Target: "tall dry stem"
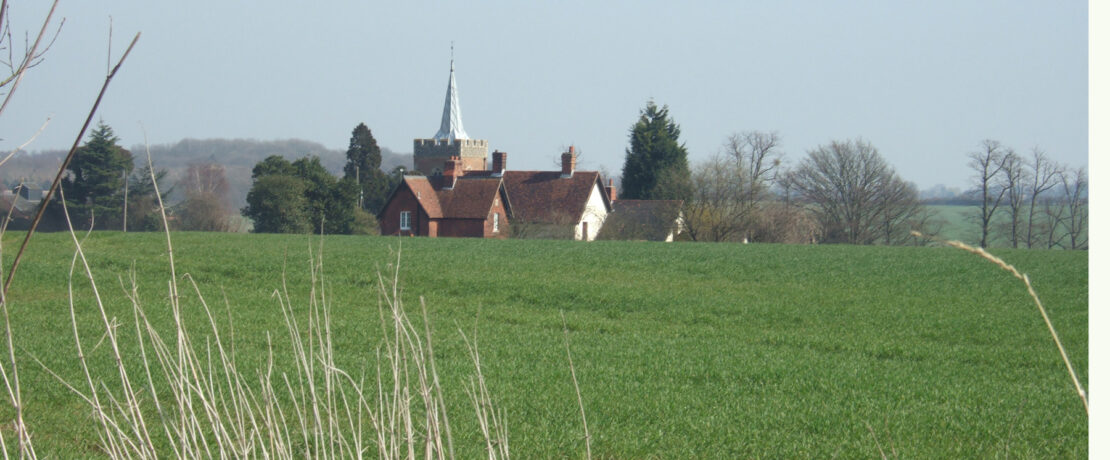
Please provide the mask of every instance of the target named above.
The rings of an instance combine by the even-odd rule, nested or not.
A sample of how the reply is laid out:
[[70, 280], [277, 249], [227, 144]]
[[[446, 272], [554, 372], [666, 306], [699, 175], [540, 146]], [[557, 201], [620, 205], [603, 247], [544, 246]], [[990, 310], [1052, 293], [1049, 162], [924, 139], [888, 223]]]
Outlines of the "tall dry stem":
[[[1070, 377], [1087, 414], [1089, 415], [1089, 407], [1087, 395], [1080, 382], [1063, 345], [1038, 295], [1032, 286], [1028, 275], [1020, 272], [1013, 266], [996, 256], [979, 247], [973, 247], [960, 241], [948, 240], [944, 244], [975, 254], [998, 266], [1023, 282], [1029, 294], [1032, 298], [1046, 325], [1065, 364]], [[914, 231], [913, 236], [924, 238], [923, 234]]]

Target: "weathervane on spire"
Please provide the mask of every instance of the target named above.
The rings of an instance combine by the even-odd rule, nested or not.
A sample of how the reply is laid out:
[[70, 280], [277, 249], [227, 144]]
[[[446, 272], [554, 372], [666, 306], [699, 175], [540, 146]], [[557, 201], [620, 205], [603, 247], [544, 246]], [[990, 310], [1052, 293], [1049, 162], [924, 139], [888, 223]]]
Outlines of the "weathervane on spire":
[[463, 127], [461, 119], [461, 112], [459, 106], [455, 80], [453, 59], [454, 55], [454, 43], [452, 39], [451, 46], [451, 68], [440, 129], [434, 137], [434, 139], [442, 139], [452, 142], [456, 139], [469, 139]]

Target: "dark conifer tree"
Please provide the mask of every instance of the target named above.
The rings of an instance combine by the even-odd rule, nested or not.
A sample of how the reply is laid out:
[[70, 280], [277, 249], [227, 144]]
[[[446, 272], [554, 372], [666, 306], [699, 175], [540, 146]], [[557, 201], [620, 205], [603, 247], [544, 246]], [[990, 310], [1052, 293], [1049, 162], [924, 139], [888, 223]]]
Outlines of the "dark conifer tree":
[[93, 131], [85, 145], [78, 148], [68, 167], [69, 175], [63, 179], [62, 184], [67, 206], [75, 225], [86, 229], [95, 218], [97, 228], [116, 228], [122, 216], [124, 193], [124, 178], [131, 174], [134, 166], [131, 153], [117, 144], [119, 140], [109, 126], [101, 121]]
[[639, 120], [630, 129], [630, 145], [626, 152], [625, 164], [623, 168], [621, 199], [683, 199], [687, 196], [690, 173], [685, 145], [679, 143], [680, 128], [669, 116], [669, 109], [666, 105], [660, 107], [650, 100], [641, 112]]

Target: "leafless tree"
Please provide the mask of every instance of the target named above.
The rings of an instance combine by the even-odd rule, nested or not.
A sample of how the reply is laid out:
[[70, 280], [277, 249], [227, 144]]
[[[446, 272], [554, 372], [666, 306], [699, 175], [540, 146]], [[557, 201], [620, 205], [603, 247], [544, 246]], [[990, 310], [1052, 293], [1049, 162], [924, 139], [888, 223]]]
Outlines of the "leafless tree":
[[182, 188], [186, 199], [180, 206], [180, 227], [184, 230], [207, 231], [228, 231], [231, 209], [228, 197], [229, 186], [223, 165], [209, 163], [190, 164], [178, 185]]
[[1025, 201], [1025, 193], [1027, 170], [1025, 160], [1019, 156], [1015, 154], [1005, 157], [1002, 163], [1001, 178], [1005, 191], [1005, 200], [1007, 204], [1006, 212], [1009, 219], [1008, 224], [1009, 241], [1012, 248], [1017, 248], [1021, 237], [1020, 227], [1021, 227]]
[[750, 208], [746, 207], [742, 201], [741, 175], [732, 159], [719, 154], [696, 165], [691, 173], [691, 195], [683, 207], [684, 227], [689, 237], [695, 241], [727, 241], [740, 231], [744, 220], [749, 214]]
[[861, 139], [853, 141], [833, 141], [808, 152], [808, 156], [789, 175], [790, 187], [797, 192], [799, 200], [811, 209], [822, 228], [822, 241], [858, 244], [872, 244], [890, 241], [883, 236], [895, 230], [909, 234], [911, 223], [921, 209], [915, 188], [901, 179], [879, 154], [873, 145]]
[[781, 139], [777, 132], [748, 131], [743, 133], [731, 135], [725, 145], [725, 153], [735, 161], [739, 169], [741, 180], [740, 188], [742, 199], [745, 203], [754, 206], [765, 199], [773, 182], [774, 175], [781, 164], [782, 154], [780, 150]]
[[1041, 195], [1059, 185], [1062, 175], [1062, 170], [1058, 163], [1048, 158], [1044, 151], [1038, 148], [1034, 148], [1028, 177], [1029, 207], [1027, 215], [1027, 225], [1025, 239], [1027, 248], [1032, 248], [1039, 238], [1044, 237], [1049, 248], [1052, 244], [1053, 232], [1048, 229], [1048, 224], [1036, 226], [1038, 199]]
[[797, 244], [809, 244], [815, 242], [820, 233], [820, 227], [809, 212], [802, 207], [792, 205], [783, 201], [771, 201], [762, 205], [751, 230], [751, 240], [761, 242]]
[[1079, 167], [1063, 175], [1062, 183], [1065, 194], [1065, 203], [1067, 210], [1067, 216], [1063, 221], [1063, 226], [1071, 249], [1086, 249], [1088, 244], [1088, 211], [1087, 196], [1088, 178], [1086, 168]]
[[683, 210], [685, 226], [690, 238], [696, 241], [724, 241], [741, 238], [752, 238], [754, 221], [762, 203], [768, 199], [775, 174], [781, 163], [780, 136], [773, 132], [749, 131], [731, 135], [726, 141], [721, 152], [695, 167], [690, 176], [690, 199], [686, 201]]
[[981, 142], [982, 150], [967, 154], [970, 159], [968, 164], [974, 171], [973, 179], [974, 187], [973, 193], [979, 204], [975, 218], [980, 230], [980, 247], [987, 247], [990, 234], [991, 221], [997, 209], [1009, 191], [1002, 178], [1005, 174], [1000, 174], [1008, 163], [1015, 155], [1012, 149], [1003, 146], [997, 141], [988, 139]]

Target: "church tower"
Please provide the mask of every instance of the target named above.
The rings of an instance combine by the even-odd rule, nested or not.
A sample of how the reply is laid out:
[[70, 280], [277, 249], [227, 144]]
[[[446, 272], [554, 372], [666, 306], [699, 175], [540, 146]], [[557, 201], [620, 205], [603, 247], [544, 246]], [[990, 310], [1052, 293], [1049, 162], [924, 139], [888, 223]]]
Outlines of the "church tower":
[[442, 173], [445, 163], [452, 157], [458, 157], [462, 171], [487, 169], [488, 141], [482, 140], [470, 139], [463, 127], [452, 58], [448, 85], [440, 128], [432, 139], [414, 139], [414, 169], [428, 175], [434, 175]]

